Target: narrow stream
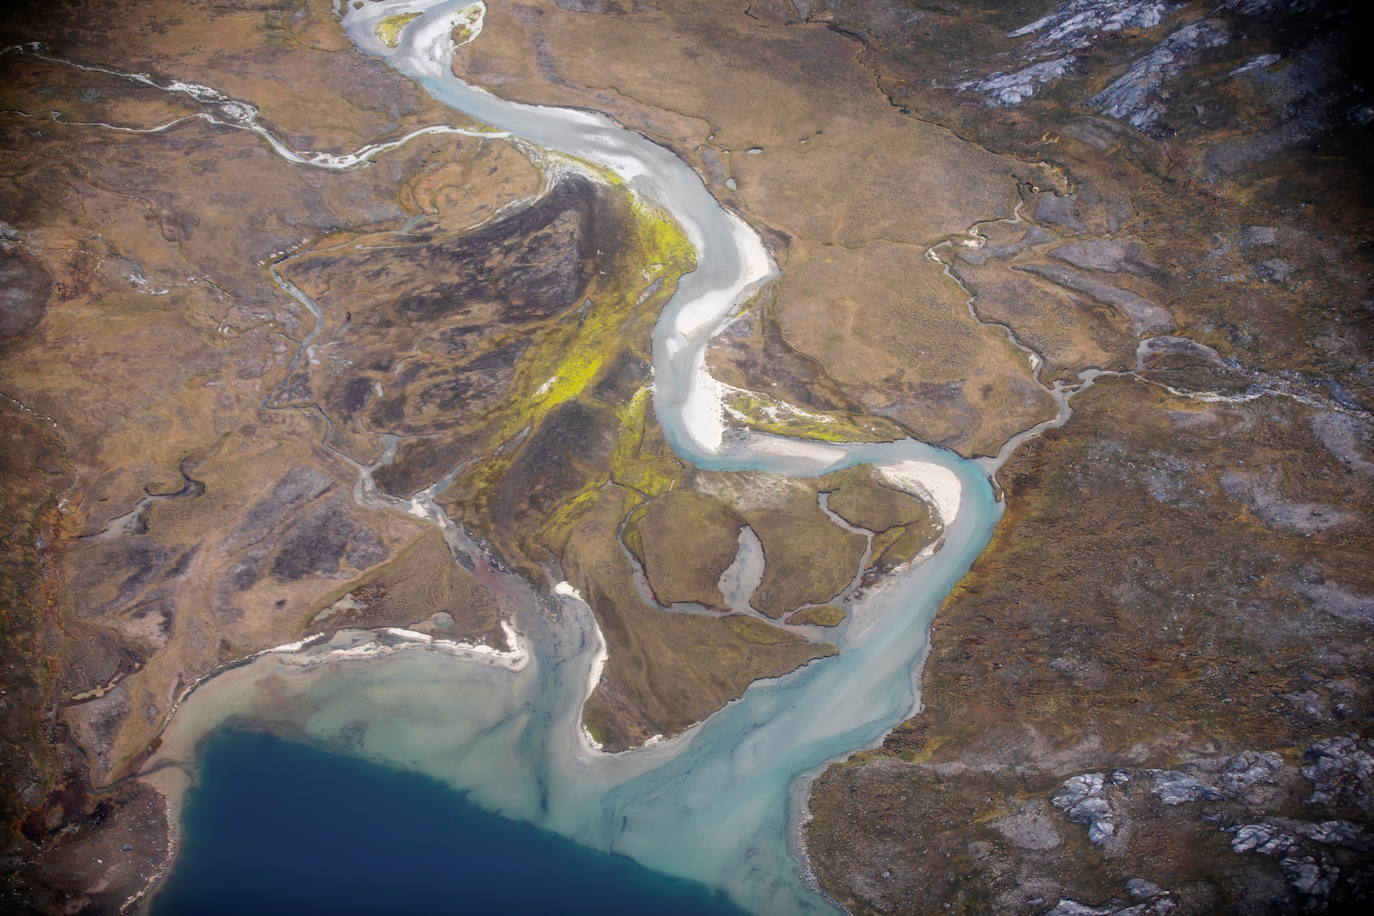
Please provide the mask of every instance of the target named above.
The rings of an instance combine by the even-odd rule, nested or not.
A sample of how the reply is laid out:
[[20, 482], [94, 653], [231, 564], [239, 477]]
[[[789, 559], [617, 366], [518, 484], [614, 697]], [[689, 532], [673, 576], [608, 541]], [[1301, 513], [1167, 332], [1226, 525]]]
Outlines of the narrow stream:
[[[514, 612], [516, 644], [511, 654], [463, 652], [417, 639], [344, 633], [331, 642], [267, 653], [217, 676], [183, 701], [155, 760], [191, 760], [199, 739], [225, 722], [243, 716], [439, 779], [489, 811], [536, 824], [593, 848], [627, 855], [647, 867], [721, 889], [753, 913], [784, 914], [834, 911], [804, 875], [796, 843], [807, 778], [825, 763], [877, 742], [916, 707], [915, 677], [924, 656], [931, 616], [988, 541], [1000, 511], [983, 466], [914, 440], [858, 445], [825, 444], [725, 429], [717, 385], [704, 370], [706, 346], [753, 291], [773, 278], [776, 269], [756, 232], [714, 200], [697, 175], [671, 151], [592, 112], [514, 104], [461, 82], [450, 71], [455, 21], [471, 22], [469, 3], [393, 0], [346, 11], [344, 23], [358, 49], [380, 56], [454, 110], [528, 142], [612, 170], [678, 221], [699, 252], [699, 268], [682, 280], [654, 334], [655, 407], [667, 437], [683, 458], [703, 468], [809, 476], [864, 462], [876, 465], [890, 481], [928, 497], [945, 520], [944, 543], [934, 555], [865, 593], [834, 637], [842, 652], [777, 679], [755, 682], [742, 697], [684, 735], [624, 754], [604, 755], [591, 746], [580, 726], [580, 710], [605, 661], [605, 646], [591, 612], [570, 586], [559, 586], [553, 598], [515, 589], [499, 570], [477, 570]], [[358, 499], [428, 517], [463, 551], [473, 546], [425, 493], [414, 501], [387, 501], [368, 485], [364, 469]], [[376, 38], [376, 25], [388, 15], [423, 10], [392, 49]], [[167, 766], [148, 778], [175, 797], [185, 789], [185, 773]]]

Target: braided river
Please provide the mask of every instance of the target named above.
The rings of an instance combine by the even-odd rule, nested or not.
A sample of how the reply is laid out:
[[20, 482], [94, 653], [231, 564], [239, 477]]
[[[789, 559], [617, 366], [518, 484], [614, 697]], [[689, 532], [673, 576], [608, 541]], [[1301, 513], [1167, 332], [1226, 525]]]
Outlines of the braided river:
[[[188, 797], [180, 852], [152, 911], [181, 912], [210, 860], [252, 854], [251, 843], [213, 843], [228, 832], [200, 802], [266, 759], [283, 760], [276, 769], [328, 765], [314, 755], [273, 758], [282, 748], [246, 733], [224, 732], [225, 723], [261, 723], [294, 737], [425, 780], [384, 790], [399, 793], [384, 834], [359, 830], [359, 845], [411, 834], [407, 821], [450, 804], [418, 800], [427, 792], [460, 797], [472, 810], [540, 828], [530, 836], [560, 835], [584, 851], [695, 883], [751, 913], [786, 914], [836, 911], [809, 878], [800, 839], [809, 779], [827, 763], [874, 744], [918, 707], [917, 681], [935, 611], [988, 542], [1001, 510], [983, 464], [915, 440], [845, 445], [796, 440], [726, 428], [720, 390], [705, 369], [706, 345], [777, 271], [757, 232], [713, 198], [699, 176], [673, 152], [595, 112], [515, 104], [463, 82], [452, 74], [455, 24], [480, 34], [480, 4], [397, 0], [342, 10], [346, 30], [360, 51], [379, 56], [453, 110], [531, 146], [615, 172], [636, 194], [671, 214], [698, 250], [698, 269], [682, 279], [654, 334], [654, 396], [657, 416], [677, 454], [698, 467], [807, 477], [866, 462], [928, 500], [944, 520], [944, 538], [933, 554], [864, 591], [834, 638], [841, 651], [776, 679], [754, 682], [742, 696], [683, 735], [620, 754], [601, 753], [582, 731], [579, 712], [607, 657], [593, 614], [573, 588], [561, 583], [548, 595], [486, 563], [476, 572], [512, 612], [510, 652], [440, 645], [407, 631], [353, 632], [269, 651], [213, 677], [184, 699], [150, 765], [206, 757], [194, 786], [181, 768], [164, 766], [145, 777], [174, 799]], [[380, 495], [363, 468], [354, 495], [365, 505], [391, 507], [427, 517], [458, 542], [467, 535], [434, 504], [435, 488], [405, 502]], [[285, 832], [300, 846], [347, 831], [360, 815], [345, 808], [332, 814], [313, 809], [312, 823], [260, 824], [263, 833]], [[396, 897], [400, 910], [463, 911], [464, 885], [450, 882], [441, 901]], [[550, 887], [503, 886], [509, 912], [529, 894], [548, 912]], [[384, 17], [418, 11], [391, 48], [376, 33]], [[322, 911], [348, 911], [333, 903], [323, 875], [311, 886]], [[621, 906], [606, 874], [600, 913], [643, 906]], [[469, 811], [463, 828], [492, 838], [494, 828]], [[417, 835], [442, 837], [428, 821], [413, 826]], [[384, 793], [365, 802], [374, 813]]]

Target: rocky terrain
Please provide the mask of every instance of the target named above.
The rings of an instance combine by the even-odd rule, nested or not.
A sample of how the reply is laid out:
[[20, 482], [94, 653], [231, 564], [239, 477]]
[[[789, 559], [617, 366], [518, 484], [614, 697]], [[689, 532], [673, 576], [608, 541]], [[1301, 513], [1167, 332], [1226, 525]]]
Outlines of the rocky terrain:
[[[1371, 113], [1349, 9], [1309, 0], [920, 2], [527, 0], [489, 4], [481, 38], [459, 51], [459, 74], [510, 99], [599, 109], [681, 154], [720, 199], [760, 230], [782, 269], [709, 351], [734, 423], [795, 436], [853, 441], [913, 435], [972, 456], [1008, 457], [997, 478], [1008, 508], [993, 543], [937, 617], [918, 716], [816, 781], [805, 842], [822, 887], [854, 912], [1254, 912], [1355, 909], [1368, 893], [1374, 754], [1370, 741], [1371, 512], [1370, 223], [1362, 186]], [[695, 255], [675, 225], [599, 173], [540, 157], [464, 122], [348, 43], [325, 0], [155, 0], [124, 8], [72, 0], [4, 13], [0, 254], [0, 494], [4, 642], [5, 910], [116, 912], [148, 884], [170, 843], [162, 800], [133, 776], [188, 686], [257, 651], [342, 627], [411, 626], [443, 638], [502, 644], [505, 597], [483, 570], [507, 570], [545, 589], [565, 579], [589, 599], [610, 652], [583, 724], [608, 751], [683, 731], [762, 678], [825, 656], [847, 600], [939, 539], [931, 509], [862, 467], [809, 481], [689, 469], [663, 440], [649, 398], [649, 330]], [[403, 508], [423, 490], [472, 537], [469, 553]], [[342, 156], [444, 124], [337, 169], [314, 153]]]
[[[1320, 3], [1109, 3], [1080, 0], [1063, 4], [827, 4], [830, 22], [858, 36], [879, 88], [909, 116], [936, 121], [989, 149], [1049, 164], [1062, 183], [1028, 188], [1016, 221], [988, 224], [939, 254], [974, 295], [973, 308], [1043, 355], [1045, 377], [1075, 385], [1084, 368], [1110, 371], [1072, 398], [1073, 417], [1017, 450], [998, 476], [1009, 506], [992, 545], [938, 614], [922, 684], [923, 710], [878, 747], [828, 771], [815, 785], [807, 841], [822, 884], [854, 912], [965, 911], [1083, 913], [1328, 912], [1362, 910], [1370, 892], [1370, 648], [1374, 582], [1370, 577], [1369, 212], [1362, 192], [1369, 106], [1349, 9]], [[1130, 328], [1098, 323], [1115, 311], [1130, 315]]]

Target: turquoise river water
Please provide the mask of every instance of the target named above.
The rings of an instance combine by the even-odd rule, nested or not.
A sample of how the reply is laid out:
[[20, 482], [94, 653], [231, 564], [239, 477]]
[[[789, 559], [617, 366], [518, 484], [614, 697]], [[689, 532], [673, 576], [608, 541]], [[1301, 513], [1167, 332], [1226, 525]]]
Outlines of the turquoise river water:
[[[598, 863], [575, 866], [602, 877], [604, 911], [644, 911], [634, 895], [648, 887], [666, 903], [680, 898], [701, 913], [736, 906], [757, 914], [829, 913], [836, 908], [809, 885], [796, 842], [808, 778], [827, 762], [874, 743], [916, 708], [915, 684], [933, 613], [987, 543], [1000, 511], [984, 467], [915, 440], [851, 446], [821, 445], [756, 434], [725, 434], [712, 380], [702, 369], [706, 344], [775, 270], [757, 234], [713, 198], [697, 175], [671, 151], [592, 112], [514, 104], [463, 83], [450, 73], [453, 25], [472, 5], [394, 0], [347, 11], [344, 24], [358, 49], [384, 58], [447, 105], [533, 146], [589, 161], [622, 175], [634, 191], [673, 214], [699, 250], [699, 268], [682, 282], [655, 330], [655, 407], [670, 441], [685, 459], [704, 467], [807, 476], [866, 461], [927, 482], [945, 519], [944, 541], [934, 555], [863, 594], [836, 638], [842, 652], [777, 679], [757, 682], [740, 698], [683, 736], [624, 754], [604, 755], [587, 743], [579, 713], [605, 656], [593, 614], [570, 588], [557, 589], [556, 605], [508, 583], [520, 651], [507, 656], [439, 650], [401, 635], [350, 632], [331, 640], [270, 652], [212, 678], [185, 699], [165, 736], [159, 759], [204, 762], [186, 800], [181, 854], [153, 907], [155, 913], [191, 912], [177, 903], [216, 886], [221, 896], [254, 891], [248, 878], [212, 886], [215, 862], [253, 853], [251, 840], [224, 819], [240, 806], [224, 800], [255, 785], [233, 777], [272, 761], [308, 774], [292, 783], [261, 783], [279, 802], [256, 808], [261, 832], [286, 831], [297, 847], [330, 843], [332, 860], [392, 869], [399, 910], [491, 912], [491, 905], [460, 906], [469, 881], [424, 879], [375, 851], [408, 836], [447, 842], [432, 815], [448, 811], [451, 849], [478, 848], [481, 835], [502, 833], [481, 819], [493, 815], [535, 826], [516, 831], [513, 849], [545, 850], [549, 882], [564, 881], [556, 865], [590, 853]], [[337, 838], [359, 823], [348, 808], [299, 804], [324, 784], [366, 801], [370, 817], [351, 851], [338, 848]], [[548, 911], [546, 895], [513, 872], [491, 872], [509, 911]], [[246, 722], [351, 755], [352, 763], [311, 748], [283, 752], [280, 743], [251, 732], [223, 733], [224, 724]], [[353, 912], [335, 877], [301, 875], [322, 910]], [[422, 10], [393, 50], [376, 39], [375, 24], [387, 14]], [[189, 790], [180, 770], [164, 767], [150, 779], [175, 799]], [[453, 529], [430, 502], [417, 500], [409, 508]], [[580, 900], [584, 886], [570, 881], [566, 894]], [[418, 885], [439, 895], [417, 903]], [[241, 836], [244, 842], [214, 844], [215, 837]], [[618, 872], [626, 857], [643, 868]], [[379, 499], [361, 482], [359, 498]]]

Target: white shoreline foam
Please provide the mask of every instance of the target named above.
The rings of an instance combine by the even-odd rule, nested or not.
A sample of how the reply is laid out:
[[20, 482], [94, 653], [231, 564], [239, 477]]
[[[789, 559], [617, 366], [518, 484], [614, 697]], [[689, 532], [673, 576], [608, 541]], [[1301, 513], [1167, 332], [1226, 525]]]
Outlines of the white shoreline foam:
[[593, 612], [577, 588], [565, 580], [557, 583], [552, 590], [554, 594], [576, 601], [585, 607], [591, 627], [591, 635], [595, 642], [595, 649], [582, 694], [577, 707], [579, 711], [577, 733], [581, 751], [588, 757], [610, 756], [603, 748], [602, 744], [593, 737], [581, 717], [581, 709], [598, 685], [609, 657], [606, 642]]
[[[312, 668], [338, 661], [363, 660], [385, 657], [408, 649], [427, 649], [442, 652], [463, 660], [479, 661], [514, 671], [524, 670], [531, 659], [530, 646], [524, 636], [505, 619], [499, 622], [511, 646], [510, 650], [501, 650], [483, 643], [448, 640], [417, 631], [399, 627], [387, 627], [376, 630], [341, 630], [340, 634], [372, 634], [372, 638], [346, 645], [334, 645], [334, 640], [323, 644], [318, 643], [322, 633], [267, 649], [248, 657], [245, 662], [267, 655], [284, 655], [283, 661], [298, 667]], [[386, 644], [376, 639], [376, 634], [384, 634], [403, 641], [398, 644]]]

